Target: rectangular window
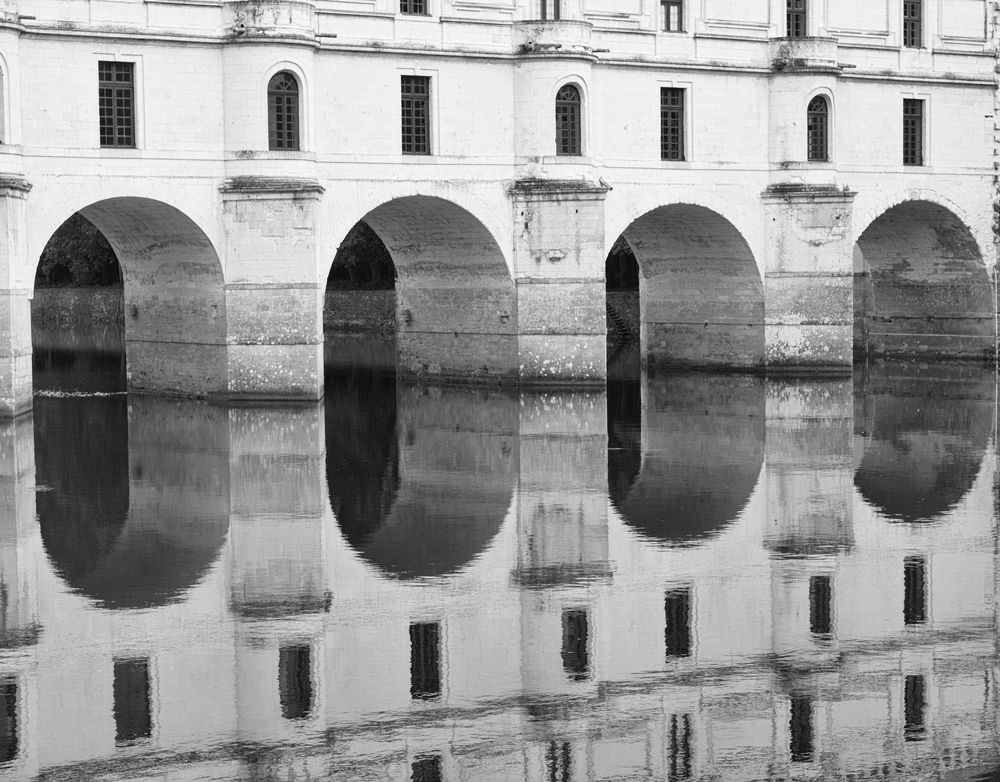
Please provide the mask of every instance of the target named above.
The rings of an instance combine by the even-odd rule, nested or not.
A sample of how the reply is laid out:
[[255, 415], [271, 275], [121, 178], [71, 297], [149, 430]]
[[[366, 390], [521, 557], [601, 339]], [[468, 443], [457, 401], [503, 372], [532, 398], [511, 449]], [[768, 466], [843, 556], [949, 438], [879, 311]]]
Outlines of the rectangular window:
[[402, 150], [403, 154], [430, 155], [430, 77], [420, 76], [401, 76], [401, 110]]
[[0, 763], [5, 763], [13, 760], [17, 757], [19, 750], [19, 734], [17, 716], [18, 687], [16, 681], [6, 680], [0, 683]]
[[287, 719], [298, 719], [308, 716], [312, 707], [311, 650], [308, 645], [285, 646], [279, 649], [279, 698], [283, 717]]
[[684, 28], [683, 21], [683, 0], [661, 0], [661, 4], [663, 16], [663, 24], [662, 29], [666, 32], [683, 32]]
[[113, 709], [116, 728], [116, 743], [121, 744], [152, 736], [149, 671], [147, 659], [114, 660], [113, 701]]
[[436, 623], [416, 623], [409, 626], [411, 649], [411, 697], [415, 699], [428, 699], [438, 697], [441, 693], [440, 642], [440, 625]]
[[831, 607], [832, 599], [831, 580], [829, 576], [815, 576], [810, 578], [810, 632], [815, 635], [830, 635], [832, 630], [832, 612]]
[[567, 742], [550, 741], [546, 753], [546, 782], [572, 782], [572, 762], [571, 745]]
[[427, 15], [427, 0], [400, 0], [400, 14], [417, 15]]
[[791, 700], [790, 727], [790, 753], [792, 762], [811, 762], [813, 758], [813, 712], [811, 700], [807, 697], [792, 695]]
[[923, 129], [924, 125], [924, 101], [919, 99], [903, 99], [903, 165], [922, 166], [924, 157]]
[[792, 38], [799, 38], [807, 36], [807, 0], [787, 0], [787, 37]]
[[101, 61], [97, 64], [99, 68], [99, 103], [100, 147], [135, 148], [134, 75], [134, 63]]
[[926, 688], [924, 675], [910, 675], [905, 677], [904, 694], [904, 735], [905, 741], [921, 741], [925, 736], [925, 722]]
[[562, 615], [562, 658], [564, 670], [571, 679], [578, 680], [586, 679], [589, 675], [589, 652], [588, 647], [589, 635], [588, 616], [585, 610], [565, 610]]
[[926, 622], [926, 560], [922, 557], [906, 557], [904, 561], [904, 621], [906, 625], [920, 624]]
[[913, 48], [922, 48], [922, 0], [904, 0], [903, 5], [903, 46]]
[[691, 653], [690, 611], [691, 593], [690, 588], [667, 590], [665, 597], [665, 648], [667, 657], [688, 657]]
[[552, 20], [557, 21], [561, 19], [561, 0], [540, 0], [541, 20]]
[[442, 757], [439, 755], [428, 755], [419, 757], [412, 762], [411, 767], [411, 774], [410, 778], [411, 782], [442, 782]]
[[685, 90], [680, 88], [661, 88], [661, 160], [681, 161], [685, 160], [684, 136], [685, 120]]
[[673, 713], [670, 718], [668, 782], [677, 782], [690, 779], [692, 775], [692, 739], [691, 718], [689, 714], [678, 715]]

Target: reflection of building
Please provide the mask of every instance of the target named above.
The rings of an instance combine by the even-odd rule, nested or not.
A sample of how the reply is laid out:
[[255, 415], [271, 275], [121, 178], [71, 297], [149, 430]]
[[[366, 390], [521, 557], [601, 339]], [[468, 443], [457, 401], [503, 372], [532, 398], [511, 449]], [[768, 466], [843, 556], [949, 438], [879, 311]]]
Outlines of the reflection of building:
[[[233, 408], [138, 399], [93, 415], [123, 425], [104, 429], [127, 445], [125, 468], [101, 479], [121, 482], [106, 507], [111, 519], [63, 529], [88, 502], [88, 463], [63, 464], [46, 442], [31, 448], [33, 425], [57, 430], [58, 406], [38, 405], [35, 418], [7, 425], [0, 441], [10, 525], [0, 545], [0, 575], [12, 594], [0, 660], [0, 763], [16, 780], [56, 771], [80, 775], [136, 776], [152, 768], [182, 778], [333, 779], [514, 780], [853, 778], [935, 778], [946, 771], [992, 764], [997, 724], [993, 454], [977, 413], [942, 422], [932, 437], [950, 436], [950, 461], [933, 450], [906, 451], [906, 468], [949, 483], [928, 493], [929, 522], [903, 521], [865, 496], [850, 449], [850, 389], [838, 381], [791, 384], [747, 379], [741, 390], [676, 378], [642, 385], [633, 404], [608, 396], [631, 420], [614, 420], [609, 461], [604, 394], [501, 394], [388, 386], [392, 399], [333, 397], [326, 408]], [[893, 430], [914, 443], [919, 426], [896, 427], [877, 410], [854, 440], [865, 466], [866, 439]], [[34, 522], [35, 459], [71, 512], [39, 493], [39, 522]], [[930, 419], [956, 402], [925, 392], [933, 381], [920, 377], [922, 408]], [[144, 554], [160, 539], [173, 559], [155, 569]], [[74, 561], [55, 555], [74, 534], [83, 546]], [[956, 490], [952, 463], [977, 462]], [[674, 473], [698, 447], [699, 473]], [[616, 473], [609, 502], [604, 469]], [[151, 591], [136, 591], [148, 566]], [[727, 489], [713, 505], [712, 482]], [[938, 492], [954, 498], [940, 511]]]

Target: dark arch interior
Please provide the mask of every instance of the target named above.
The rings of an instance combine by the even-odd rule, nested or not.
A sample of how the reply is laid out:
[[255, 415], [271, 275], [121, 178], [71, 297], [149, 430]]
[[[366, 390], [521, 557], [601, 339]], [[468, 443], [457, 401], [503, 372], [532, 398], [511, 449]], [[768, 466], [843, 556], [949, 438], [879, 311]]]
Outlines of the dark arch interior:
[[989, 277], [978, 246], [968, 227], [947, 208], [924, 201], [910, 201], [888, 209], [862, 233], [855, 247], [855, 272], [854, 283], [855, 317], [854, 341], [857, 354], [875, 356], [919, 356], [923, 359], [990, 359], [995, 353], [995, 304]]
[[671, 546], [694, 546], [720, 533], [737, 518], [751, 496], [762, 468], [764, 451], [764, 391], [761, 379], [745, 376], [671, 374], [645, 380], [646, 388], [631, 380], [609, 382], [609, 490], [611, 502], [627, 524], [652, 541]]
[[[728, 220], [710, 209], [690, 204], [673, 204], [652, 210], [633, 222], [614, 245], [607, 261], [610, 287], [613, 274], [623, 282], [630, 282], [629, 254], [637, 261], [638, 305], [615, 307], [622, 320], [630, 321], [632, 312], [638, 311], [638, 328], [643, 360], [650, 367], [704, 366], [760, 367], [764, 361], [763, 287], [754, 257], [742, 235]], [[624, 296], [609, 291], [609, 329], [612, 322], [611, 306]], [[626, 254], [621, 246], [623, 241], [631, 252]]]
[[855, 470], [854, 484], [866, 501], [889, 520], [915, 523], [939, 520], [958, 505], [971, 488], [979, 472], [993, 430], [995, 390], [993, 368], [966, 366], [945, 370], [900, 363], [892, 364], [879, 362], [855, 374], [855, 436], [861, 440]]
[[516, 477], [512, 439], [514, 431], [508, 417], [515, 414], [511, 399], [502, 401], [499, 421], [492, 397], [464, 389], [446, 389], [444, 393], [427, 396], [420, 387], [397, 386], [394, 373], [368, 369], [328, 373], [326, 401], [327, 475], [330, 500], [341, 533], [349, 545], [384, 575], [405, 579], [447, 575], [467, 565], [487, 548], [502, 524], [509, 507]]

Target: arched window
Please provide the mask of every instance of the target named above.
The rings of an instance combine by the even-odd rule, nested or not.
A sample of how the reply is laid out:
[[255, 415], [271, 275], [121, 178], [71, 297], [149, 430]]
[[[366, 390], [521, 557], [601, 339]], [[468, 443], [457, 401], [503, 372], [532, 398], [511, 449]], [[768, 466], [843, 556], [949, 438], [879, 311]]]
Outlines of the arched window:
[[559, 91], [556, 98], [555, 110], [556, 126], [556, 155], [575, 156], [581, 155], [581, 99], [579, 89], [573, 85], [565, 85]]
[[286, 71], [281, 71], [272, 77], [268, 85], [268, 133], [270, 150], [300, 150], [299, 134], [299, 85], [294, 75]]
[[816, 96], [809, 102], [807, 110], [807, 159], [810, 161], [825, 162], [829, 160], [829, 105], [827, 99], [823, 96]]

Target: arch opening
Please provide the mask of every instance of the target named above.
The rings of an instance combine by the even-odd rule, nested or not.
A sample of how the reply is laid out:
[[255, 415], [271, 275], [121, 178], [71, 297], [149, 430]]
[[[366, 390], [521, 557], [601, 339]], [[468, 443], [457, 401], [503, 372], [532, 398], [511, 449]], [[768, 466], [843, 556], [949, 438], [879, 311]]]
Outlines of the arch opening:
[[[489, 230], [472, 214], [453, 203], [437, 197], [413, 196], [392, 199], [369, 212], [349, 233], [339, 248], [328, 282], [326, 318], [328, 345], [335, 333], [356, 330], [349, 311], [356, 310], [355, 323], [368, 331], [395, 331], [396, 369], [403, 375], [449, 379], [499, 381], [516, 379], [519, 369], [517, 357], [517, 295], [504, 255]], [[390, 314], [390, 280], [394, 282], [395, 298], [392, 318]], [[355, 266], [353, 283], [349, 268]]]
[[499, 531], [510, 508], [517, 477], [516, 457], [510, 446], [517, 430], [518, 400], [500, 392], [486, 393], [451, 387], [430, 395], [420, 386], [398, 385], [393, 374], [367, 368], [337, 373], [329, 384], [326, 397], [327, 481], [331, 504], [340, 532], [347, 544], [382, 575], [403, 580], [450, 575], [467, 566], [485, 551]]
[[[227, 387], [225, 294], [221, 262], [211, 242], [194, 221], [175, 208], [157, 200], [136, 197], [119, 197], [96, 202], [80, 210], [53, 235], [40, 256], [36, 280], [44, 283], [102, 279], [114, 282], [116, 260], [122, 295], [97, 295], [95, 287], [77, 294], [69, 313], [70, 322], [48, 318], [47, 333], [36, 332], [40, 348], [78, 349], [90, 340], [103, 352], [119, 351], [124, 340], [127, 386], [132, 389], [195, 395], [223, 393]], [[40, 328], [47, 319], [43, 314], [45, 293], [33, 306], [33, 319]], [[48, 361], [42, 356], [35, 366]]]
[[928, 201], [908, 201], [890, 208], [873, 221], [859, 237], [854, 249], [855, 353], [860, 356], [917, 356], [928, 359], [983, 359], [995, 356], [996, 310], [992, 285], [978, 245], [969, 228], [949, 209]]
[[[631, 317], [628, 328], [638, 330], [641, 360], [648, 367], [681, 366], [697, 367], [756, 368], [764, 365], [764, 303], [763, 284], [751, 250], [739, 231], [728, 220], [708, 208], [689, 204], [673, 204], [652, 210], [634, 221], [614, 244], [608, 257], [609, 325]], [[613, 288], [612, 267], [623, 272], [631, 267], [627, 255], [633, 255], [638, 271], [636, 284], [624, 292]], [[617, 283], [632, 282], [619, 274]]]

